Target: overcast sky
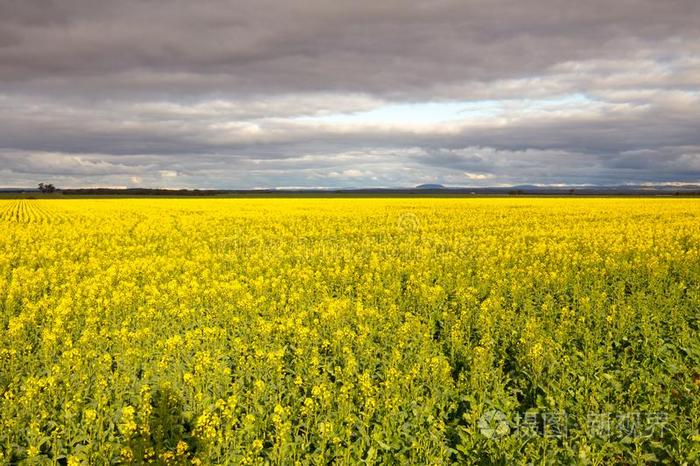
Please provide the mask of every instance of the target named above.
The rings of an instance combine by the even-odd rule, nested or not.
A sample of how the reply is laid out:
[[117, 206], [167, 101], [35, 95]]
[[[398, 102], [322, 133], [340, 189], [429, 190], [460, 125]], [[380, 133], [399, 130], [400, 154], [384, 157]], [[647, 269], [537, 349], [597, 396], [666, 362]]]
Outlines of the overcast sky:
[[435, 183], [456, 186], [537, 184], [700, 183], [700, 0], [534, 0], [330, 1], [0, 0], [0, 186], [30, 186], [49, 181], [61, 187], [120, 186], [226, 188], [287, 187], [388, 187]]

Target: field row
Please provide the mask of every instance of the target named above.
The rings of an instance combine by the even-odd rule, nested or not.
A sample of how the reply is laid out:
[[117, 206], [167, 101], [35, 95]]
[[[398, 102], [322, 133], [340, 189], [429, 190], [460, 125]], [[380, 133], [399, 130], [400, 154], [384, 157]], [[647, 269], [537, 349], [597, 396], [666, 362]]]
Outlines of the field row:
[[47, 223], [61, 221], [62, 217], [51, 211], [46, 202], [41, 203], [41, 201], [31, 200], [0, 201], [0, 221], [6, 221], [22, 223]]

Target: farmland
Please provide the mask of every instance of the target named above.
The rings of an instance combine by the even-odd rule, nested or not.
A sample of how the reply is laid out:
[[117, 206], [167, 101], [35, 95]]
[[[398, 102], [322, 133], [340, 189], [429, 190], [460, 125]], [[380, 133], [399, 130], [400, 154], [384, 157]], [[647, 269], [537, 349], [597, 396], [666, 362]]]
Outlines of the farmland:
[[208, 199], [0, 200], [0, 463], [61, 464], [155, 463], [160, 464], [415, 464], [532, 463], [630, 464], [660, 462], [697, 464], [700, 458], [700, 201], [689, 199], [595, 199], [565, 198], [405, 199]]

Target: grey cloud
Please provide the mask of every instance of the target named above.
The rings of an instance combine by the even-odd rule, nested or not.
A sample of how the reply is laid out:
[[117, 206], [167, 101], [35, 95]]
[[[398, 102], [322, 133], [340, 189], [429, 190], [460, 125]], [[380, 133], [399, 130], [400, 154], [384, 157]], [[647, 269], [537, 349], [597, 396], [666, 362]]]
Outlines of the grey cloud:
[[[433, 0], [407, 4], [399, 0], [346, 2], [310, 1], [183, 1], [0, 0], [0, 186], [51, 180], [64, 185], [132, 185], [208, 187], [397, 185], [436, 181], [456, 184], [561, 183], [604, 183], [662, 181], [700, 181], [700, 116], [700, 3], [695, 0], [593, 0], [579, 3], [565, 0]], [[477, 101], [496, 101], [488, 114], [423, 124], [334, 121], [331, 116], [380, 109], [393, 102]]]
[[[110, 110], [60, 109], [54, 114], [44, 112], [39, 119], [33, 112], [6, 114], [0, 127], [0, 138], [10, 147], [28, 152], [48, 152], [55, 150], [72, 155], [62, 166], [52, 165], [52, 158], [27, 159], [23, 172], [36, 170], [42, 162], [46, 173], [66, 174], [67, 165], [76, 170], [101, 169], [119, 174], [134, 173], [154, 165], [160, 170], [171, 169], [202, 178], [232, 166], [243, 172], [298, 171], [313, 167], [341, 173], [354, 165], [340, 154], [359, 150], [367, 154], [377, 151], [394, 167], [405, 165], [407, 157], [418, 166], [524, 178], [549, 176], [549, 168], [560, 165], [559, 176], [564, 180], [567, 170], [590, 175], [591, 159], [599, 169], [611, 171], [608, 179], [627, 176], [648, 181], [660, 176], [688, 178], [697, 174], [693, 152], [698, 154], [700, 118], [695, 111], [698, 98], [680, 98], [672, 93], [666, 101], [658, 97], [653, 104], [638, 105], [589, 103], [580, 108], [541, 112], [526, 112], [503, 124], [499, 119], [466, 121], [420, 127], [359, 125], [346, 126], [284, 118], [225, 122], [183, 114], [177, 108], [174, 116], [154, 120], [151, 116], [128, 119], [128, 112], [95, 119], [95, 115], [107, 114]], [[506, 163], [488, 166], [478, 153], [457, 156], [455, 150], [479, 147], [514, 156]], [[548, 170], [526, 171], [519, 153], [549, 154], [547, 158], [524, 159], [529, 164], [542, 164]], [[430, 154], [443, 152], [441, 157], [433, 158], [404, 152], [413, 147]], [[156, 165], [138, 161], [135, 169], [123, 170], [135, 162], [134, 156], [159, 160]], [[28, 127], [29, 123], [40, 126], [42, 137], [37, 139]], [[579, 166], [572, 163], [571, 152], [587, 159]], [[674, 170], [665, 172], [659, 168], [672, 165]], [[100, 156], [112, 165], [98, 164]], [[392, 151], [400, 155], [391, 158]]]
[[[140, 85], [159, 93], [164, 90], [209, 93], [221, 90], [236, 93], [260, 93], [328, 90], [366, 92], [411, 98], [413, 93], [445, 84], [529, 76], [560, 63], [641, 55], [670, 58], [680, 49], [698, 51], [700, 4], [694, 0], [638, 0], [573, 2], [564, 0], [516, 1], [512, 0], [468, 1], [425, 1], [409, 5], [400, 1], [325, 2], [224, 1], [180, 2], [149, 1], [95, 2], [80, 0], [41, 2], [42, 8], [27, 5], [35, 2], [4, 0], [0, 5], [0, 32], [8, 38], [0, 51], [0, 76], [4, 82], [61, 81], [78, 86], [96, 76], [108, 87], [116, 77], [145, 75]], [[182, 78], [180, 82], [171, 78], [173, 74]]]

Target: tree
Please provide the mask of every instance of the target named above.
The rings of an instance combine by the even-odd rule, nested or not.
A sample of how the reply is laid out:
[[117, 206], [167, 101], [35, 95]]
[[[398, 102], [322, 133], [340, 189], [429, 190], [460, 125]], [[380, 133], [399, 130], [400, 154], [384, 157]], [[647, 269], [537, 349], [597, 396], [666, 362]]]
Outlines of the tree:
[[57, 190], [53, 184], [49, 184], [39, 183], [38, 187], [41, 193], [53, 193]]

